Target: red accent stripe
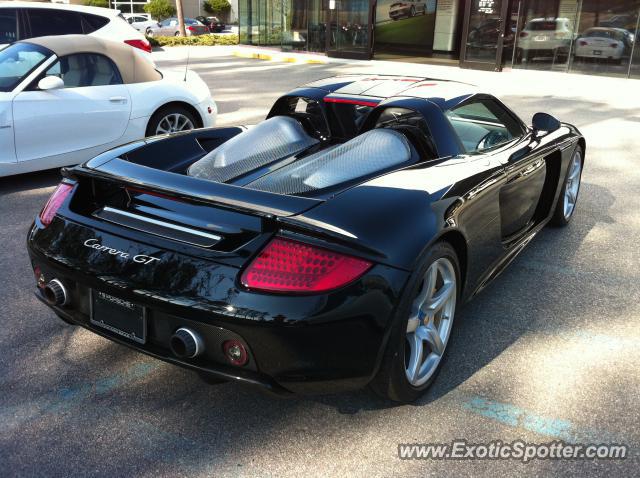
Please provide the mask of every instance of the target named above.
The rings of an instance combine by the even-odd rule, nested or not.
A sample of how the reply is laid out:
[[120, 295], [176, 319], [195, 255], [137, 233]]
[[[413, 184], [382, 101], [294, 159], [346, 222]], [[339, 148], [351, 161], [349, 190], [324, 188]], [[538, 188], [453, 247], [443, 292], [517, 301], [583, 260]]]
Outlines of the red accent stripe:
[[330, 103], [334, 103], [351, 104], [363, 106], [369, 106], [373, 107], [377, 106], [379, 102], [359, 100], [349, 99], [343, 98], [325, 97], [323, 102]]

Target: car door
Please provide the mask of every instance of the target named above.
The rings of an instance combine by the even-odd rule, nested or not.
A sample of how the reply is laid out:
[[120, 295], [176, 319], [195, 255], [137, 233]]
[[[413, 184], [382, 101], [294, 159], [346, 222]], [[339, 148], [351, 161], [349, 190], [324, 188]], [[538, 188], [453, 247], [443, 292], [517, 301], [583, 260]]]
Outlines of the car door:
[[2, 168], [2, 164], [11, 163], [15, 163], [16, 159], [14, 143], [13, 123], [12, 112], [12, 106], [13, 92], [0, 92], [0, 145], [3, 145], [0, 148], [0, 171]]
[[535, 214], [545, 182], [546, 174], [546, 164], [544, 158], [532, 152], [530, 147], [526, 129], [520, 120], [501, 103], [489, 95], [476, 95], [466, 102], [446, 113], [468, 154], [484, 154], [498, 157], [504, 166], [507, 179], [501, 188], [499, 196], [499, 205], [501, 224], [501, 235], [504, 242], [516, 237], [533, 223]]
[[[18, 94], [13, 101], [14, 128], [16, 153], [18, 161], [27, 161], [52, 156], [67, 155], [103, 145], [108, 145], [117, 141], [124, 133], [128, 125], [131, 106], [130, 94], [122, 81], [120, 74], [113, 62], [105, 56], [94, 54], [73, 54], [59, 59], [24, 91]], [[51, 75], [58, 76], [64, 80], [64, 88], [55, 90], [41, 91], [36, 87], [40, 78]]]

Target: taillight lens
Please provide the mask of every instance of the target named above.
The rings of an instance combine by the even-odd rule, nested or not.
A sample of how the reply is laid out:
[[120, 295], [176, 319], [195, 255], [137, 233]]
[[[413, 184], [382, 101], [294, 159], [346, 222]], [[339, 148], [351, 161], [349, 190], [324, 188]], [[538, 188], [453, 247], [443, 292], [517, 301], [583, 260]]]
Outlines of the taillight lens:
[[524, 38], [528, 36], [529, 35], [528, 32], [524, 32], [524, 31], [522, 32], [518, 35], [522, 38]]
[[616, 43], [611, 43], [610, 46], [612, 48], [617, 48], [618, 46], [618, 44]]
[[62, 181], [57, 187], [48, 200], [46, 204], [41, 212], [39, 217], [41, 222], [44, 226], [48, 226], [51, 222], [64, 201], [71, 192], [73, 188], [73, 185]]
[[586, 46], [589, 44], [586, 41], [582, 40], [580, 42], [579, 40], [579, 45], [582, 46]]
[[125, 40], [124, 42], [129, 45], [136, 48], [140, 49], [146, 52], [151, 53], [152, 50], [151, 45], [146, 39], [133, 39], [131, 40]]
[[192, 31], [196, 31], [196, 28], [193, 26], [188, 26], [187, 29], [188, 30], [194, 32]]
[[373, 265], [367, 261], [297, 241], [283, 238], [274, 238], [250, 264], [241, 277], [242, 284], [249, 289], [273, 292], [316, 293], [338, 288], [352, 282], [366, 272]]

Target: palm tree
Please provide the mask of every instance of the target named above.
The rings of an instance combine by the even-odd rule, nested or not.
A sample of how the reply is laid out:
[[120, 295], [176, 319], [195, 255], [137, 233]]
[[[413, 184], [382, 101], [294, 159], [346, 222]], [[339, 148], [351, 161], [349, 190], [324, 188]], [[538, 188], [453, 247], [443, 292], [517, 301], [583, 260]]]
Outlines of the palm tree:
[[182, 0], [176, 0], [176, 9], [178, 21], [179, 31], [181, 36], [185, 37], [186, 36], [186, 32], [185, 28], [183, 11], [182, 4]]

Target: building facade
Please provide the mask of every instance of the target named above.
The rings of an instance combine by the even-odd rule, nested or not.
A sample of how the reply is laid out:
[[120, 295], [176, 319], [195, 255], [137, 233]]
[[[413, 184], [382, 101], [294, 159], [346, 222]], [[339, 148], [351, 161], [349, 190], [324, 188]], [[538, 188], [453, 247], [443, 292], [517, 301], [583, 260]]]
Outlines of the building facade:
[[607, 75], [640, 78], [640, 47], [635, 40], [639, 34], [640, 0], [238, 0], [240, 44], [267, 46], [290, 50], [324, 53], [330, 56], [361, 59], [379, 59], [458, 64], [462, 67], [500, 71], [504, 67]]

